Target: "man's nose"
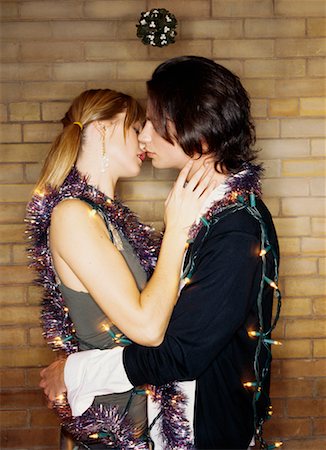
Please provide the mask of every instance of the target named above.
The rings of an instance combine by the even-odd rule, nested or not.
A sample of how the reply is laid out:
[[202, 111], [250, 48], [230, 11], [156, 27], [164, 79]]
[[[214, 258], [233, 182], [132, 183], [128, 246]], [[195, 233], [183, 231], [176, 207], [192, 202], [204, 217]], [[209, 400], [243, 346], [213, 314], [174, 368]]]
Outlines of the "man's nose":
[[149, 128], [149, 124], [147, 120], [143, 128], [139, 134], [138, 136], [138, 140], [140, 144], [145, 144], [150, 142], [151, 141], [151, 137]]

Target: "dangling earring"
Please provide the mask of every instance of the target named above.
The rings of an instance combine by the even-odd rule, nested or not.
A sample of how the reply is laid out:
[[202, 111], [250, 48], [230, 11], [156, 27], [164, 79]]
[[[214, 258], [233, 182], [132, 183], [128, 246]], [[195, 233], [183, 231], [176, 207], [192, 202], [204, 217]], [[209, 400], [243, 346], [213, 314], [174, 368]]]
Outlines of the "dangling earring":
[[102, 173], [106, 171], [108, 169], [109, 165], [109, 160], [108, 156], [106, 152], [106, 131], [107, 129], [105, 125], [102, 125], [101, 127], [102, 145], [102, 150], [101, 167], [101, 171]]

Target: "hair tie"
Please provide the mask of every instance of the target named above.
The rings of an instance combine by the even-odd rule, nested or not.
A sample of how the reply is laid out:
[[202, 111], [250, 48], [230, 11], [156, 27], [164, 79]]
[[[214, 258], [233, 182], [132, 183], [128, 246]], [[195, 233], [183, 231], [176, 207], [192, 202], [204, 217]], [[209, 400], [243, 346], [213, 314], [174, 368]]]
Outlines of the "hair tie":
[[83, 124], [81, 122], [77, 121], [73, 122], [73, 124], [75, 124], [79, 126], [82, 131], [83, 129]]

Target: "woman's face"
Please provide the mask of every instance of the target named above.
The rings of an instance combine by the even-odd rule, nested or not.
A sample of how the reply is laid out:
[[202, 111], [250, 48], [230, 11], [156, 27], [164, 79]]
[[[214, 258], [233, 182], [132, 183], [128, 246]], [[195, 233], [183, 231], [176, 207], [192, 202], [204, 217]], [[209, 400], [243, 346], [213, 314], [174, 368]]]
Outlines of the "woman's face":
[[145, 152], [139, 148], [138, 135], [141, 129], [140, 123], [134, 123], [126, 132], [124, 137], [124, 122], [126, 113], [120, 113], [111, 121], [101, 121], [107, 127], [105, 143], [106, 152], [108, 159], [108, 165], [110, 172], [119, 178], [122, 177], [133, 177], [138, 175], [141, 169], [142, 163], [146, 156]]

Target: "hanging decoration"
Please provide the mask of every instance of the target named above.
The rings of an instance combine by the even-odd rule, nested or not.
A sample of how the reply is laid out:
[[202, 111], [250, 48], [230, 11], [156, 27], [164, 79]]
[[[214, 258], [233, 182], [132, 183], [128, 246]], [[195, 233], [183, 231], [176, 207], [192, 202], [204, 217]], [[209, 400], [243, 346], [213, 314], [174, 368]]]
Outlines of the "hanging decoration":
[[150, 45], [158, 47], [163, 47], [175, 42], [177, 21], [176, 17], [166, 9], [162, 8], [156, 8], [146, 12], [142, 12], [138, 24], [136, 25], [137, 29], [137, 37], [141, 39], [142, 43], [146, 45]]

